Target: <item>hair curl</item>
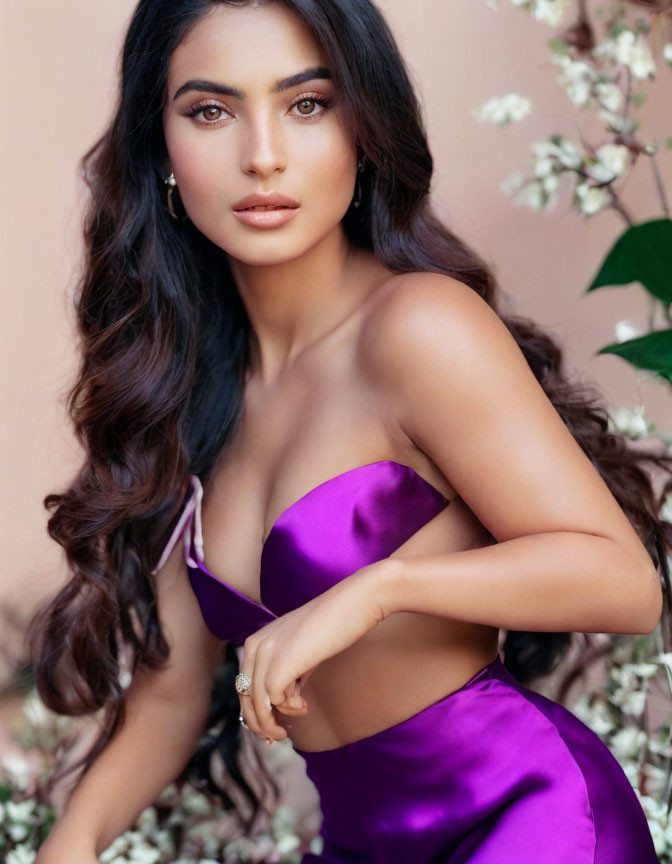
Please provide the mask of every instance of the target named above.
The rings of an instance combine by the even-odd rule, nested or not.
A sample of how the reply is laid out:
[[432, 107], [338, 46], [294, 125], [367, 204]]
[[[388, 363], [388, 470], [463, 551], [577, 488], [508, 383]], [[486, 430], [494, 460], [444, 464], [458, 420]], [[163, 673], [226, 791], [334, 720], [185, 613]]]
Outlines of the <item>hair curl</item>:
[[[91, 194], [84, 225], [86, 259], [75, 302], [82, 361], [67, 407], [86, 456], [83, 466], [67, 490], [45, 496], [49, 535], [64, 548], [72, 576], [58, 594], [34, 616], [29, 632], [36, 686], [44, 703], [61, 714], [80, 715], [103, 709], [104, 727], [88, 753], [65, 772], [84, 766], [84, 773], [123, 722], [126, 703], [119, 676], [122, 651], [131, 658], [130, 672], [165, 665], [169, 650], [156, 613], [155, 588], [150, 572], [178, 517], [192, 472], [206, 481], [240, 418], [250, 325], [223, 252], [188, 221], [174, 222], [166, 211], [162, 191], [167, 154], [161, 120], [169, 58], [192, 26], [219, 1], [239, 6], [259, 0], [139, 0], [123, 44], [120, 93], [110, 127], [81, 159], [82, 174]], [[434, 271], [462, 280], [495, 309], [516, 340], [538, 382], [637, 530], [661, 575], [667, 615], [672, 604], [667, 554], [672, 547], [672, 526], [657, 515], [666, 487], [657, 501], [645, 462], [670, 473], [671, 457], [633, 448], [621, 434], [609, 430], [607, 413], [595, 391], [566, 379], [559, 345], [530, 320], [498, 309], [495, 278], [482, 258], [435, 217], [429, 199], [433, 167], [418, 100], [389, 27], [371, 0], [261, 0], [282, 3], [303, 17], [324, 50], [344, 107], [368, 159], [362, 178], [362, 207], [349, 209], [342, 222], [349, 242], [371, 251], [395, 272]], [[210, 774], [210, 755], [216, 750], [258, 814], [260, 803], [239, 768], [238, 698], [232, 683], [239, 666], [236, 651], [225, 645], [222, 672], [214, 688], [208, 735], [177, 780], [204, 783], [230, 808], [236, 805]], [[504, 644], [505, 665], [523, 683], [552, 670], [569, 646], [571, 634], [508, 631]]]

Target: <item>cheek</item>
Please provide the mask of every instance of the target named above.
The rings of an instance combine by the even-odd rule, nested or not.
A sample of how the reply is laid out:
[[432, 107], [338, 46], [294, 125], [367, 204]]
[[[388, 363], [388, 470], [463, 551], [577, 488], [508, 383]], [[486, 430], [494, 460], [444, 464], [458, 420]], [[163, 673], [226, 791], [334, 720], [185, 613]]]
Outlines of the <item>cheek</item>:
[[170, 163], [177, 178], [181, 198], [191, 208], [201, 209], [208, 206], [209, 199], [221, 199], [222, 190], [216, 186], [216, 178], [226, 177], [227, 168], [233, 168], [233, 154], [227, 155], [226, 147], [218, 146], [215, 140], [218, 136], [214, 130], [199, 134], [191, 127], [177, 123], [172, 124], [169, 120], [164, 127], [164, 135]]
[[296, 167], [291, 169], [291, 173], [297, 185], [297, 193], [303, 191], [302, 201], [316, 216], [321, 212], [338, 220], [344, 215], [353, 197], [357, 166], [356, 162], [355, 145], [348, 139], [332, 135], [319, 142], [315, 141], [312, 146], [305, 147], [302, 154], [297, 160]]

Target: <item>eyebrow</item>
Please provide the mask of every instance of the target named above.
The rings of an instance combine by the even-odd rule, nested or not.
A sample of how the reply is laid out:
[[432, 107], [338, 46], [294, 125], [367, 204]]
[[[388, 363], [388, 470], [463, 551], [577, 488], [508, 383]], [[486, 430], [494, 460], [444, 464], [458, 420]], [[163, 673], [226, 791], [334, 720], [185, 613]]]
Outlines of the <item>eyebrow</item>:
[[[202, 79], [190, 79], [178, 88], [173, 98], [173, 102], [185, 92], [196, 90], [219, 94], [232, 96], [242, 100], [246, 97], [244, 91], [227, 85]], [[297, 85], [316, 79], [333, 79], [330, 71], [325, 67], [318, 66], [309, 68], [288, 77], [276, 81], [270, 91], [278, 93]]]

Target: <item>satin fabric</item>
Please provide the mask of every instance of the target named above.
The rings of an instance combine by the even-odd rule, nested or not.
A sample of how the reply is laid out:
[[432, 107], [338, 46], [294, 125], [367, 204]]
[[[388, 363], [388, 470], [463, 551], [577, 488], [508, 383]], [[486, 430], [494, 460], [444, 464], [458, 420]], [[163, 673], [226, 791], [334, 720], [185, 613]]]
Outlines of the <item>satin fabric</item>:
[[498, 656], [460, 688], [397, 725], [347, 745], [316, 753], [294, 748], [305, 761], [307, 774], [319, 792], [322, 815], [323, 854], [304, 854], [300, 864], [536, 864], [658, 864], [645, 815], [631, 785], [615, 757], [595, 733], [566, 708], [519, 684]]
[[[519, 684], [497, 656], [461, 687], [411, 717], [371, 736], [330, 750], [314, 752], [293, 748], [305, 761], [307, 773], [321, 797], [323, 853], [305, 855], [301, 863], [348, 864], [657, 864], [653, 843], [642, 807], [619, 763], [595, 733], [566, 708]], [[388, 556], [451, 502], [410, 467], [388, 459], [351, 469], [322, 483], [291, 504], [277, 519], [262, 546], [259, 603], [220, 579], [205, 565], [201, 519], [202, 486], [197, 475], [191, 475], [192, 492], [153, 572], [158, 571], [182, 533], [190, 582], [209, 630], [222, 639], [242, 646], [247, 637], [277, 617], [300, 606], [365, 565]]]
[[185, 536], [185, 554], [190, 580], [207, 626], [217, 637], [241, 646], [247, 637], [274, 619], [305, 603], [365, 565], [386, 557], [451, 502], [410, 467], [391, 460], [382, 460], [357, 467], [329, 479], [312, 489], [288, 507], [276, 520], [263, 544], [260, 566], [260, 603], [240, 592], [209, 569], [205, 564], [201, 519], [202, 485], [197, 475], [191, 475], [191, 494], [153, 572], [157, 572], [165, 562], [179, 536]]

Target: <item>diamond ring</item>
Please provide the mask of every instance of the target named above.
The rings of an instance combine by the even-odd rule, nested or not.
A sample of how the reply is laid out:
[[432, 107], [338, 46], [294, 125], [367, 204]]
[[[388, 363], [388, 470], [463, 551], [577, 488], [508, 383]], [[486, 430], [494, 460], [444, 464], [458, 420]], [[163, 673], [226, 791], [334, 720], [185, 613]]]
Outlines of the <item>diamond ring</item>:
[[251, 695], [251, 678], [246, 672], [240, 672], [235, 679], [235, 690], [241, 695]]

